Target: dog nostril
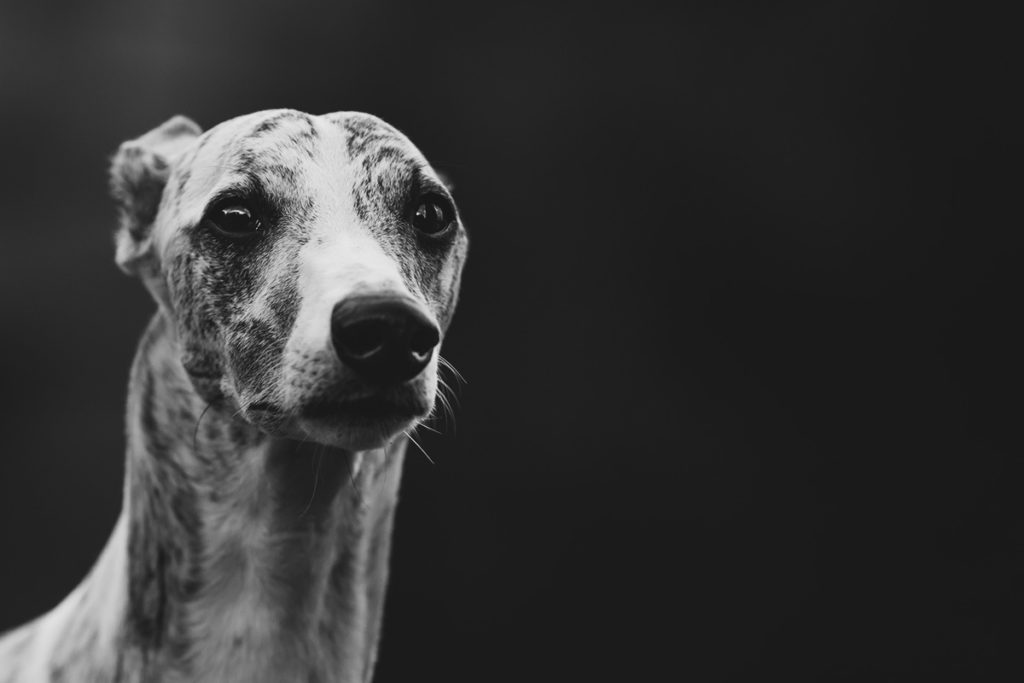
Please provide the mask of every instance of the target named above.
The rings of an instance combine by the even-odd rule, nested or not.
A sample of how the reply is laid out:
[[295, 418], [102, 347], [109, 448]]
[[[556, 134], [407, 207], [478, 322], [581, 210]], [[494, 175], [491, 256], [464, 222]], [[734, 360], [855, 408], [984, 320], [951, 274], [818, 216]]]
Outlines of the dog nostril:
[[389, 332], [389, 326], [386, 321], [375, 319], [356, 321], [344, 326], [338, 335], [337, 342], [344, 347], [346, 354], [353, 359], [358, 360], [365, 359], [380, 351], [387, 341]]
[[439, 342], [439, 334], [436, 328], [432, 326], [423, 326], [414, 331], [409, 340], [409, 349], [413, 356], [420, 361], [424, 360], [428, 358], [433, 349]]

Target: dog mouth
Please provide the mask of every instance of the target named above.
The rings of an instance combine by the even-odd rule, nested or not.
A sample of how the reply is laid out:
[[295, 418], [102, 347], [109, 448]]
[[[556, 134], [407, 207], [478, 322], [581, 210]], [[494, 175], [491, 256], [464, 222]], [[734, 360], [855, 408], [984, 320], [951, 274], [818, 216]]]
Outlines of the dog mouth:
[[272, 401], [256, 401], [245, 407], [246, 418], [268, 435], [320, 443], [352, 450], [364, 450], [381, 447], [430, 413], [434, 401], [418, 384], [372, 391], [365, 388], [350, 388], [346, 390], [326, 390], [307, 396], [289, 407]]
[[297, 425], [304, 435], [311, 439], [357, 450], [381, 447], [398, 434], [413, 425], [417, 419], [426, 415], [429, 409], [426, 401], [415, 394], [400, 394], [396, 395], [375, 395], [352, 397], [324, 398], [306, 402], [297, 413]]
[[[309, 400], [296, 410], [290, 412], [290, 416], [317, 421], [353, 421], [363, 424], [375, 422], [387, 422], [400, 419], [412, 419], [424, 416], [429, 412], [428, 402], [420, 395], [371, 395], [351, 397], [328, 396]], [[270, 402], [257, 402], [248, 406], [248, 411], [261, 416], [276, 419], [288, 418], [289, 414]]]
[[300, 417], [318, 420], [333, 419], [353, 419], [360, 422], [387, 421], [397, 419], [409, 419], [421, 416], [427, 412], [428, 408], [425, 401], [417, 397], [373, 395], [355, 398], [343, 398], [320, 399], [307, 403], [300, 411]]

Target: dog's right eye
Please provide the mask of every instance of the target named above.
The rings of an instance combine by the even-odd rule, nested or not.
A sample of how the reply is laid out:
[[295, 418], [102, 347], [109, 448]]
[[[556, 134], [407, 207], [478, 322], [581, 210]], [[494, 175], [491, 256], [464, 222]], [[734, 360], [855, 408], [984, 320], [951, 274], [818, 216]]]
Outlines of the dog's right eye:
[[239, 203], [227, 203], [210, 208], [203, 220], [216, 232], [231, 239], [242, 239], [254, 236], [262, 227], [261, 222], [254, 212], [244, 205]]

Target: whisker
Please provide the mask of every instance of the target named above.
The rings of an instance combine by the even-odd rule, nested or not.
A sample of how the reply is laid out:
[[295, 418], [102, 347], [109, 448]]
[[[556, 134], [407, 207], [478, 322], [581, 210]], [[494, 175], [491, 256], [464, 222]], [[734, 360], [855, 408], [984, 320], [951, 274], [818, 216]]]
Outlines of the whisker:
[[456, 405], [459, 405], [459, 399], [455, 390], [455, 389], [442, 378], [438, 377], [438, 381], [444, 392], [446, 392], [446, 396], [450, 401], [454, 401]]
[[458, 369], [449, 361], [439, 354], [438, 357], [439, 364], [451, 372], [461, 384], [468, 384], [468, 382]]
[[451, 391], [447, 384], [442, 381], [439, 382], [441, 390], [437, 392], [437, 396], [438, 402], [442, 408], [441, 415], [444, 425], [447, 429], [450, 421], [454, 432], [456, 423], [454, 410], [451, 403], [451, 399], [449, 395]]
[[408, 437], [410, 441], [414, 444], [433, 466], [437, 464], [434, 461], [418, 442], [413, 438], [409, 431], [402, 432]]
[[198, 434], [201, 422], [205, 415], [213, 405], [213, 401], [209, 401], [206, 405], [197, 419], [193, 436], [193, 451], [198, 452]]
[[[427, 422], [422, 422], [415, 426], [418, 428], [422, 428], [433, 433], [438, 434], [442, 434], [442, 432], [426, 423]], [[429, 416], [427, 419], [430, 420]]]
[[314, 478], [312, 491], [309, 499], [305, 507], [298, 517], [300, 520], [308, 512], [315, 499], [318, 486], [319, 476], [323, 458], [326, 447], [321, 444], [319, 449], [315, 451], [312, 463], [314, 470]]
[[450, 374], [454, 379], [454, 386], [446, 380], [442, 374], [438, 372], [438, 385], [437, 398], [440, 405], [440, 418], [447, 429], [450, 419], [452, 430], [456, 431], [456, 419], [453, 404], [460, 405], [459, 388], [464, 384], [468, 384], [467, 380], [453, 364], [438, 353], [439, 367]]
[[440, 430], [433, 426], [439, 423], [444, 416], [444, 400], [440, 398], [441, 394], [438, 392], [433, 408], [426, 418], [418, 426], [428, 429], [439, 434], [443, 433], [444, 424]]

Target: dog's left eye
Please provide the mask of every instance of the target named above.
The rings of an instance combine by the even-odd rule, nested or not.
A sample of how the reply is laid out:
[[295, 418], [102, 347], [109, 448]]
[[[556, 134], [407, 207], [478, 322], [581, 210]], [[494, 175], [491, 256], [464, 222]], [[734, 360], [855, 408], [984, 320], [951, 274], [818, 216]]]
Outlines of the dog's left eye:
[[416, 205], [411, 218], [412, 225], [420, 232], [428, 236], [437, 237], [447, 232], [455, 221], [455, 211], [450, 201], [439, 194], [430, 193], [420, 199]]
[[233, 203], [213, 207], [205, 216], [205, 220], [219, 233], [227, 237], [235, 239], [250, 237], [258, 232], [262, 226], [258, 217], [245, 205]]

